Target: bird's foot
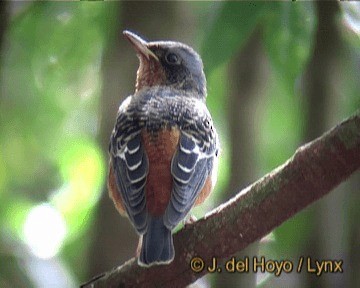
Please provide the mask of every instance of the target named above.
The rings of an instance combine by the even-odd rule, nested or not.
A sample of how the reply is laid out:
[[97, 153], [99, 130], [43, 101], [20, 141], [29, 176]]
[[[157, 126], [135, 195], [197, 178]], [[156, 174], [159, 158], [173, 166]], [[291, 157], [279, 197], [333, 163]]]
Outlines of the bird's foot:
[[194, 223], [198, 220], [197, 219], [194, 215], [188, 215], [184, 220], [184, 226], [193, 224]]

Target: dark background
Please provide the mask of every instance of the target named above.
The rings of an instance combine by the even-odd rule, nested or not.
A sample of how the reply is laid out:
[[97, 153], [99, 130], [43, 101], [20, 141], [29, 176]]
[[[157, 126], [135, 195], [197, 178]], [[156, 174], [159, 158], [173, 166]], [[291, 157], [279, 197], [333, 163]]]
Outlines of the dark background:
[[[108, 197], [105, 184], [107, 169], [107, 150], [109, 138], [119, 104], [125, 97], [133, 92], [138, 61], [131, 46], [122, 36], [123, 29], [135, 31], [151, 40], [177, 40], [194, 47], [202, 56], [208, 81], [208, 105], [221, 138], [222, 149], [218, 184], [211, 198], [193, 213], [199, 217], [287, 160], [299, 146], [316, 138], [360, 107], [360, 37], [360, 7], [358, 3], [204, 2], [147, 2], [74, 3], [68, 2], [0, 2], [0, 272], [0, 287], [75, 287], [95, 275], [121, 264], [134, 255], [138, 239], [127, 219], [119, 216]], [[283, 273], [279, 278], [269, 274], [224, 274], [207, 276], [197, 282], [194, 287], [360, 287], [360, 194], [360, 176], [358, 172], [323, 199], [312, 205], [236, 256], [264, 256], [268, 259], [298, 261], [300, 256], [310, 256], [315, 260], [343, 260], [344, 274], [324, 274], [320, 277], [307, 273]]]

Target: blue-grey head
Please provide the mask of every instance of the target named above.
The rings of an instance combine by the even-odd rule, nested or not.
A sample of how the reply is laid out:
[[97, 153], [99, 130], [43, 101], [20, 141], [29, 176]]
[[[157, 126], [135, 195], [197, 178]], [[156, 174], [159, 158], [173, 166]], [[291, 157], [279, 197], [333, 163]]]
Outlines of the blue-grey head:
[[166, 41], [147, 41], [135, 34], [125, 30], [123, 33], [133, 46], [140, 60], [140, 65], [137, 74], [136, 89], [139, 90], [145, 87], [160, 86], [168, 86], [186, 92], [190, 92], [196, 97], [202, 99], [206, 99], [206, 79], [203, 70], [203, 64], [199, 55], [190, 47], [180, 42]]

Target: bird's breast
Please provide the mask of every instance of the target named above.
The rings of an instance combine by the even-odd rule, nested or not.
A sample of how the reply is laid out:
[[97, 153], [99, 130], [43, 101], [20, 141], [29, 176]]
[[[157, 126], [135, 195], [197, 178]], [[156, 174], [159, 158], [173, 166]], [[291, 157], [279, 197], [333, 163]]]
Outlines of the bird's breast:
[[172, 127], [168, 127], [159, 130], [155, 133], [149, 132], [146, 128], [142, 132], [142, 140], [146, 154], [148, 158], [149, 168], [146, 185], [146, 202], [148, 212], [154, 216], [159, 216], [163, 215], [170, 200], [173, 183], [173, 179], [171, 173], [171, 162], [179, 141], [180, 132], [176, 125]]

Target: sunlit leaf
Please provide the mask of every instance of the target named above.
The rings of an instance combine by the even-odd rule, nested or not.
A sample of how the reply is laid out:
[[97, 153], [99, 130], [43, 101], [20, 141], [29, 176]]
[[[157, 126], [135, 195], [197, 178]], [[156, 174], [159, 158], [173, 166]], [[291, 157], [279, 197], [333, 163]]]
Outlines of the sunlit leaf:
[[357, 34], [357, 39], [360, 40], [360, 3], [356, 2], [344, 2], [339, 4], [343, 13], [344, 20], [347, 26], [356, 34]]
[[[345, 2], [339, 3], [342, 13], [342, 17], [339, 22], [344, 25], [339, 25], [339, 32], [341, 36], [349, 46], [349, 49], [347, 54], [353, 58], [360, 58], [360, 2]], [[355, 67], [354, 71], [352, 71], [348, 74], [353, 74], [358, 79], [359, 70], [358, 65], [356, 60], [352, 63]], [[351, 77], [345, 77], [345, 79], [350, 80], [349, 84], [353, 86], [354, 84], [359, 86], [359, 81], [355, 80], [353, 84]], [[344, 115], [345, 116], [352, 112], [348, 111], [350, 112]], [[347, 74], [349, 71], [347, 68], [346, 70]], [[344, 88], [348, 87], [347, 83]], [[352, 107], [360, 107], [358, 105]], [[360, 97], [357, 97], [359, 101]], [[348, 95], [348, 93], [345, 94]]]
[[202, 53], [206, 71], [210, 71], [222, 63], [228, 61], [236, 51], [238, 51], [248, 38], [258, 22], [267, 4], [264, 2], [243, 2], [227, 1], [220, 4], [219, 10], [215, 14], [209, 29], [202, 44]]
[[54, 192], [51, 201], [57, 209], [62, 212], [70, 228], [69, 232], [77, 234], [86, 227], [88, 220], [90, 208], [94, 206], [100, 195], [105, 173], [104, 161], [102, 153], [96, 144], [83, 138], [79, 138], [64, 144], [62, 150], [59, 154], [59, 166], [63, 180], [64, 185], [59, 190]]
[[91, 6], [80, 3], [35, 3], [26, 7], [26, 12], [12, 20], [8, 34], [8, 48], [4, 54], [2, 82], [2, 93], [0, 111], [2, 123], [7, 123], [2, 128], [2, 151], [7, 173], [19, 191], [26, 191], [28, 196], [38, 200], [46, 201], [47, 192], [58, 183], [55, 159], [60, 140], [81, 135], [96, 137], [99, 119], [98, 115], [101, 80], [100, 66], [102, 54], [108, 35], [106, 23], [110, 22], [107, 17], [114, 14], [113, 4]]
[[293, 91], [296, 78], [300, 75], [310, 55], [314, 38], [314, 30], [316, 22], [315, 17], [313, 3], [309, 2], [298, 3], [280, 2], [272, 2], [268, 7], [264, 23], [263, 22], [264, 32], [264, 41], [269, 57], [274, 69], [277, 73], [278, 77], [282, 79], [283, 84], [289, 91]]

